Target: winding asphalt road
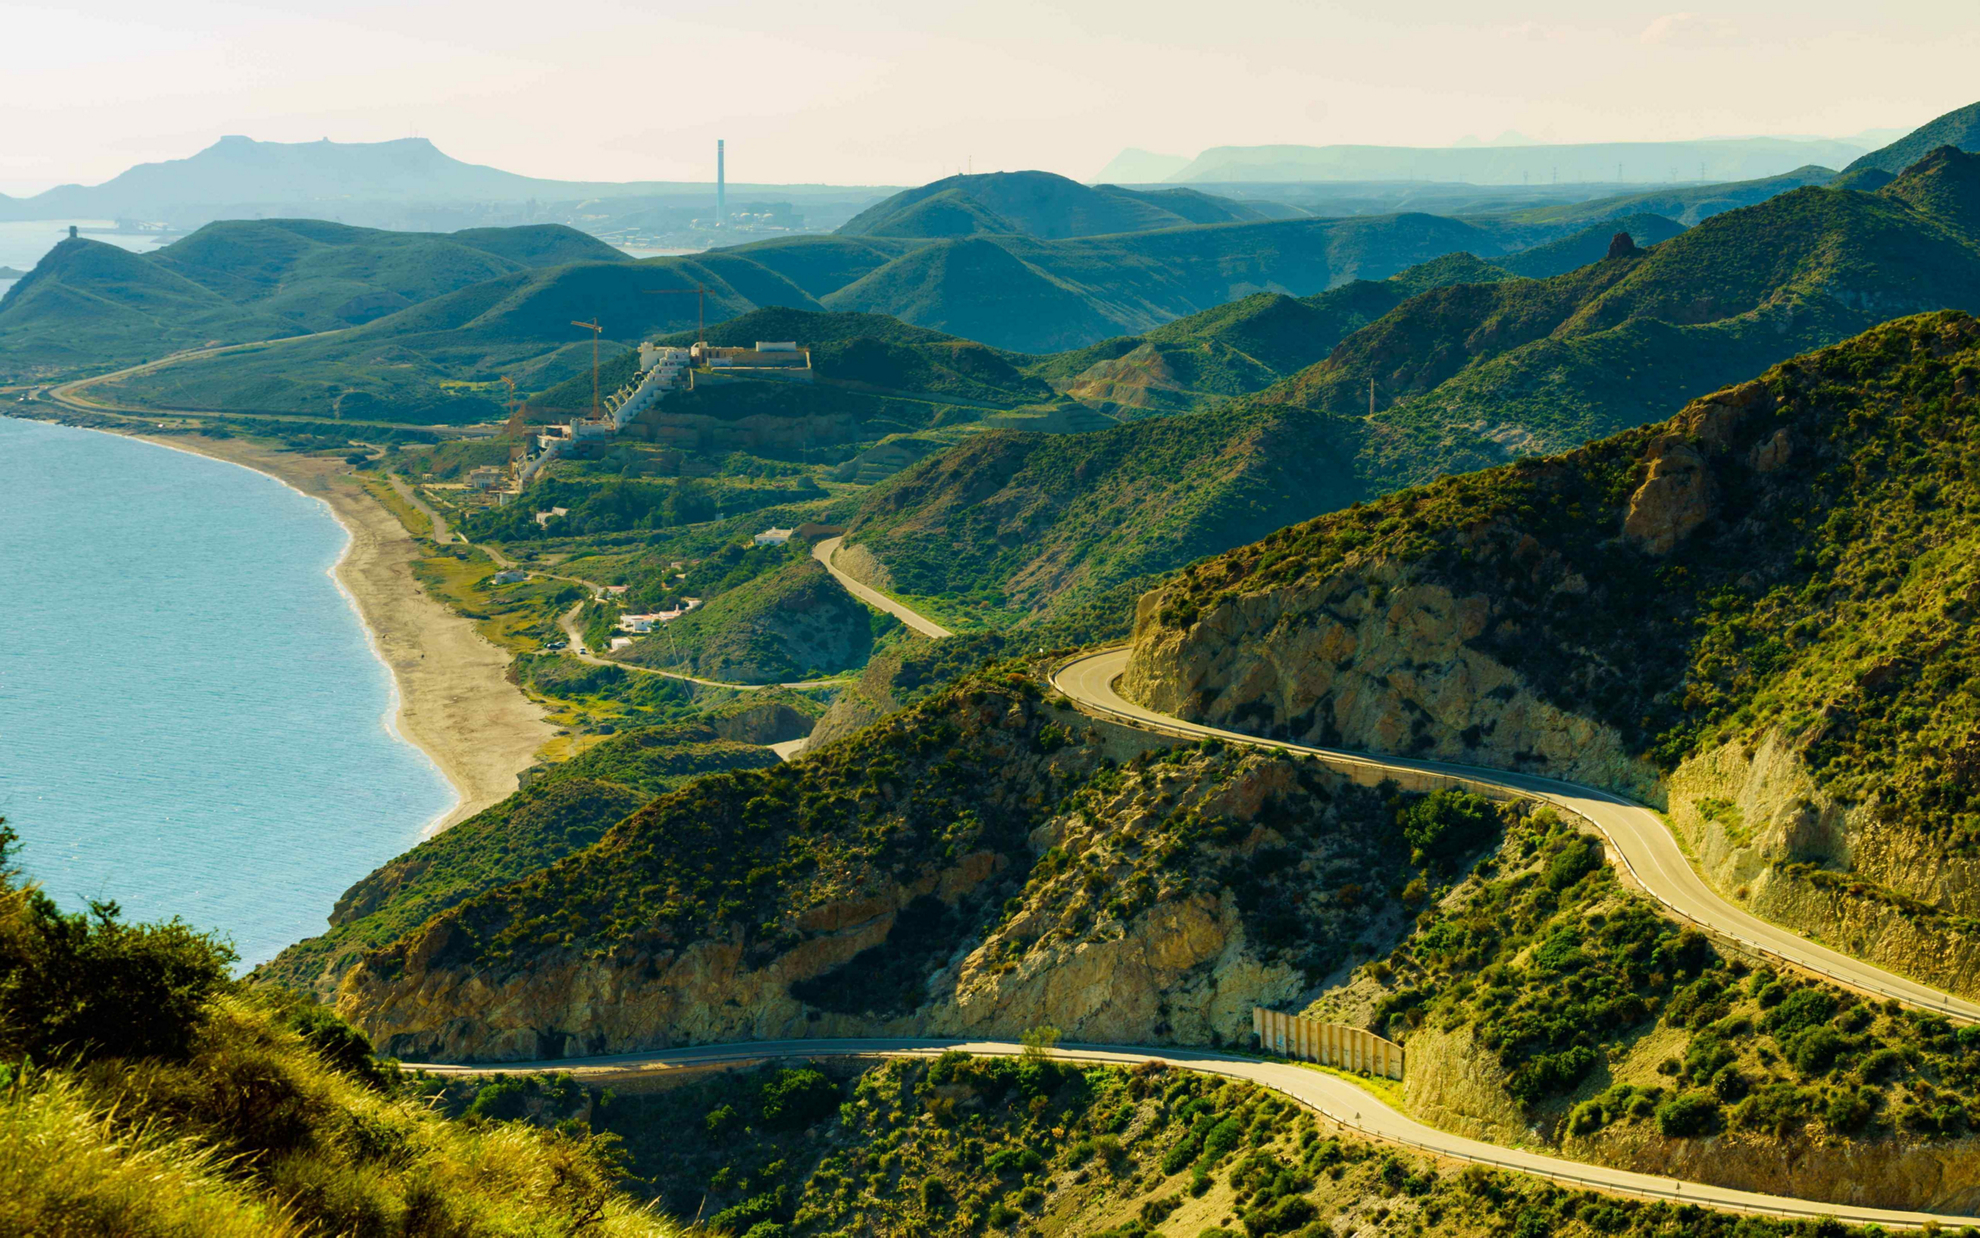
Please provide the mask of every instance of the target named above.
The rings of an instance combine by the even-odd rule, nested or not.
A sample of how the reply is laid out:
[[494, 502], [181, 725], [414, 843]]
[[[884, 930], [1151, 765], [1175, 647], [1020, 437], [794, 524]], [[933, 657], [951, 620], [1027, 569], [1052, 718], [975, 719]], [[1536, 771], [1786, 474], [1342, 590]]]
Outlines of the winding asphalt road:
[[[242, 412], [198, 408], [126, 406], [82, 395], [96, 385], [163, 369], [183, 362], [309, 339], [328, 339], [355, 328], [342, 328], [331, 331], [188, 350], [141, 364], [40, 389], [40, 394], [59, 406], [79, 412], [148, 418], [190, 415], [237, 417], [276, 422], [322, 423], [341, 419], [320, 415]], [[465, 438], [489, 437], [501, 430], [499, 425], [454, 426], [362, 420], [343, 421], [352, 428], [381, 428], [443, 432]]]
[[1114, 686], [1127, 665], [1130, 651], [1124, 646], [1090, 652], [1062, 666], [1052, 677], [1053, 685], [1089, 712], [1146, 729], [1186, 737], [1207, 738], [1310, 755], [1339, 770], [1397, 771], [1430, 775], [1458, 785], [1546, 802], [1589, 821], [1607, 838], [1637, 882], [1672, 913], [1726, 939], [1853, 989], [1943, 1013], [1963, 1021], [1980, 1022], [1980, 1004], [1952, 996], [1806, 939], [1743, 910], [1714, 892], [1691, 866], [1666, 823], [1656, 812], [1605, 792], [1555, 779], [1450, 763], [1343, 752], [1258, 737], [1183, 721], [1149, 710], [1120, 696]]
[[[1059, 667], [1051, 682], [1089, 714], [1184, 738], [1207, 738], [1304, 754], [1350, 774], [1416, 773], [1489, 793], [1539, 800], [1585, 819], [1605, 836], [1630, 874], [1673, 914], [1719, 936], [1849, 987], [1978, 1022], [1980, 1007], [1801, 938], [1740, 909], [1713, 892], [1692, 868], [1658, 814], [1608, 793], [1557, 780], [1457, 764], [1358, 754], [1265, 739], [1164, 716], [1121, 697], [1116, 688], [1131, 651], [1117, 647], [1089, 652]], [[1929, 1223], [1962, 1227], [1974, 1218], [1812, 1201], [1725, 1188], [1582, 1163], [1466, 1138], [1417, 1122], [1343, 1077], [1290, 1063], [1212, 1051], [1103, 1045], [1065, 1045], [1054, 1054], [1069, 1060], [1129, 1065], [1148, 1060], [1266, 1085], [1358, 1133], [1452, 1159], [1510, 1169], [1593, 1190], [1790, 1218], [1834, 1217], [1848, 1222], [1912, 1228]], [[1007, 1042], [900, 1038], [781, 1041], [709, 1046], [585, 1059], [473, 1066], [407, 1063], [440, 1075], [562, 1070], [578, 1076], [670, 1071], [779, 1058], [930, 1055], [951, 1049], [986, 1055], [1015, 1056], [1023, 1047]], [[813, 552], [856, 595], [907, 620], [912, 612], [831, 568], [832, 538]], [[947, 633], [915, 615], [910, 626], [933, 635]]]
[[846, 590], [866, 604], [896, 617], [911, 630], [935, 640], [954, 635], [951, 631], [922, 616], [910, 608], [861, 582], [834, 566], [833, 557], [843, 540], [842, 536], [820, 540], [813, 546], [813, 555]]
[[[1052, 1051], [1060, 1060], [1124, 1066], [1155, 1060], [1183, 1069], [1248, 1081], [1281, 1093], [1338, 1124], [1373, 1139], [1408, 1146], [1440, 1157], [1528, 1173], [1577, 1188], [1789, 1218], [1834, 1217], [1859, 1224], [1916, 1227], [1931, 1221], [1954, 1227], [1972, 1222], [1970, 1217], [1824, 1203], [1693, 1183], [1660, 1176], [1584, 1164], [1462, 1137], [1416, 1122], [1342, 1076], [1290, 1063], [1225, 1053], [1174, 1048], [1070, 1044]], [[792, 1040], [704, 1046], [663, 1052], [482, 1066], [406, 1063], [408, 1067], [442, 1075], [550, 1072], [568, 1073], [581, 1081], [604, 1082], [613, 1078], [774, 1060], [837, 1057], [928, 1057], [951, 1049], [985, 1056], [1019, 1056], [1024, 1046], [1010, 1042], [915, 1038]]]

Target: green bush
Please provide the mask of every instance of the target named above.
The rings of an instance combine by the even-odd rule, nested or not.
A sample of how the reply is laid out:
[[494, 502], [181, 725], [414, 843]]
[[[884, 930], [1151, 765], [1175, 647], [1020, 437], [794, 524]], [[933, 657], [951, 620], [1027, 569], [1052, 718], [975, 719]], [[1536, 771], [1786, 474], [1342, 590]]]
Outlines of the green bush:
[[950, 1202], [953, 1198], [947, 1186], [942, 1179], [934, 1175], [928, 1175], [920, 1182], [919, 1195], [923, 1208], [931, 1211], [941, 1207]]
[[87, 913], [65, 914], [40, 890], [18, 887], [19, 874], [8, 862], [18, 836], [0, 820], [0, 902], [0, 984], [0, 1052], [7, 1058], [185, 1058], [208, 1001], [232, 987], [228, 973], [237, 956], [228, 945], [179, 921], [139, 925], [124, 924], [117, 903], [93, 900]]
[[1794, 1034], [1785, 1047], [1787, 1056], [1803, 1075], [1812, 1077], [1826, 1074], [1847, 1046], [1845, 1039], [1829, 1026], [1820, 1025], [1805, 1028]]
[[1470, 792], [1453, 789], [1440, 789], [1417, 800], [1398, 815], [1406, 843], [1412, 848], [1412, 862], [1419, 864], [1449, 865], [1466, 853], [1490, 841], [1499, 829], [1499, 817], [1495, 805], [1484, 797]]
[[1559, 851], [1549, 863], [1546, 878], [1547, 887], [1556, 891], [1565, 890], [1601, 866], [1602, 860], [1600, 843], [1590, 839], [1581, 838], [1573, 841]]
[[763, 1086], [760, 1100], [762, 1119], [765, 1126], [773, 1130], [797, 1130], [811, 1126], [836, 1112], [841, 1099], [839, 1086], [814, 1068], [784, 1069]]
[[1796, 1033], [1818, 1024], [1825, 1023], [1835, 1015], [1839, 1003], [1835, 996], [1819, 988], [1809, 986], [1795, 989], [1762, 1019], [1761, 1027], [1785, 1045]]
[[1670, 1098], [1657, 1107], [1655, 1114], [1659, 1130], [1666, 1137], [1691, 1137], [1705, 1134], [1717, 1125], [1719, 1118], [1719, 1105], [1713, 1097], [1703, 1092], [1686, 1092]]

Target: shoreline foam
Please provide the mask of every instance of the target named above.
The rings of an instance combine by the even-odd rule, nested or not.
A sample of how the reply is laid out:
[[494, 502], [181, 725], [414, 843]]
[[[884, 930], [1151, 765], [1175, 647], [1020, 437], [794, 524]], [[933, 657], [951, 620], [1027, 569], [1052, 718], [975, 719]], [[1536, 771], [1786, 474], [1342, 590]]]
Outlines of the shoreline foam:
[[394, 516], [361, 487], [343, 478], [341, 461], [278, 452], [244, 439], [213, 439], [193, 434], [165, 436], [100, 427], [87, 427], [250, 469], [322, 503], [347, 536], [345, 545], [329, 574], [357, 616], [372, 654], [386, 667], [391, 688], [386, 712], [381, 721], [388, 733], [420, 750], [456, 796], [454, 806], [421, 826], [422, 841], [502, 800], [515, 790], [517, 774], [535, 763], [535, 752], [556, 733], [528, 698], [507, 679], [508, 655], [481, 637], [472, 624], [429, 595], [410, 574], [417, 544]]

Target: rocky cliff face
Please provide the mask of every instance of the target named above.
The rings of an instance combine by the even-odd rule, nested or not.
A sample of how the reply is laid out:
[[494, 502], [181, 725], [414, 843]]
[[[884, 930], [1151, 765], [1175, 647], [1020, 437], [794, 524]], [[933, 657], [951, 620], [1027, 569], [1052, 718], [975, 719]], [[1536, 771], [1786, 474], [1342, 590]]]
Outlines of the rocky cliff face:
[[1529, 1114], [1506, 1090], [1507, 1073], [1492, 1054], [1478, 1045], [1470, 1028], [1448, 1030], [1424, 1027], [1407, 1040], [1403, 1106], [1408, 1113], [1432, 1125], [1473, 1138], [1509, 1145], [1532, 1142], [1544, 1138]]
[[1560, 1148], [1565, 1157], [1725, 1187], [1854, 1205], [1960, 1214], [1980, 1212], [1980, 1139], [1969, 1138], [1931, 1143], [1895, 1139], [1870, 1143], [1836, 1143], [1799, 1136], [1782, 1139], [1738, 1131], [1701, 1139], [1674, 1139], [1661, 1136], [1649, 1125], [1606, 1128], [1592, 1137], [1569, 1139]]
[[[1227, 597], [1185, 629], [1158, 622], [1161, 593], [1146, 596], [1138, 610], [1134, 654], [1123, 682], [1123, 693], [1157, 710], [1237, 729], [1318, 744], [1545, 772], [1646, 797], [1657, 795], [1655, 769], [1628, 756], [1615, 729], [1548, 702], [1519, 674], [1474, 643], [1500, 620], [1490, 597], [1462, 596], [1407, 564], [1375, 559], [1329, 579]], [[1571, 576], [1554, 583], [1557, 590], [1571, 596], [1578, 586]]]

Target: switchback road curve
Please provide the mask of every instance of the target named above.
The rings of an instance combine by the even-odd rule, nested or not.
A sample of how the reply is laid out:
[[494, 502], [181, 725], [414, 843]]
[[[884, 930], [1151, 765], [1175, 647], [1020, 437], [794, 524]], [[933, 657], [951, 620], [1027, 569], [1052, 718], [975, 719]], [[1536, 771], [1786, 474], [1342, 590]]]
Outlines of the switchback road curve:
[[1980, 1004], [1950, 995], [1806, 939], [1737, 907], [1712, 890], [1692, 867], [1660, 814], [1606, 792], [1550, 778], [1450, 763], [1344, 752], [1267, 739], [1185, 721], [1152, 711], [1118, 695], [1115, 685], [1128, 663], [1130, 648], [1122, 646], [1086, 653], [1059, 667], [1051, 683], [1089, 713], [1160, 733], [1282, 750], [1311, 756], [1336, 769], [1428, 775], [1458, 785], [1545, 802], [1587, 820], [1606, 837], [1633, 878], [1672, 913], [1728, 940], [1853, 989], [1939, 1012], [1963, 1021], [1980, 1022]]
[[[1980, 1006], [1812, 942], [1736, 907], [1711, 890], [1692, 868], [1660, 815], [1609, 793], [1559, 780], [1459, 764], [1344, 752], [1270, 739], [1171, 718], [1124, 699], [1115, 688], [1131, 652], [1119, 645], [1079, 655], [1052, 672], [1051, 683], [1088, 714], [1158, 733], [1301, 753], [1352, 775], [1423, 774], [1456, 785], [1548, 803], [1587, 821], [1606, 838], [1629, 874], [1671, 913], [1720, 937], [1846, 986], [1968, 1021], [1980, 1021]], [[1915, 1228], [1930, 1222], [1963, 1227], [1974, 1218], [1816, 1201], [1724, 1188], [1589, 1164], [1474, 1140], [1417, 1122], [1346, 1079], [1296, 1064], [1219, 1051], [1103, 1045], [1065, 1045], [1054, 1056], [1076, 1061], [1128, 1065], [1146, 1061], [1249, 1081], [1272, 1089], [1365, 1136], [1452, 1159], [1534, 1174], [1573, 1187], [1787, 1218], [1835, 1217], [1846, 1222]], [[691, 1068], [783, 1058], [926, 1055], [953, 1049], [984, 1055], [1016, 1055], [1023, 1047], [1006, 1042], [900, 1038], [784, 1041], [708, 1046], [597, 1058], [472, 1066], [408, 1063], [409, 1067], [448, 1075], [561, 1070], [578, 1076]], [[828, 568], [837, 539], [817, 547]], [[908, 608], [887, 598], [890, 613]], [[922, 618], [917, 631], [936, 627]]]
[[[1216, 1051], [1107, 1045], [1061, 1045], [1051, 1056], [1072, 1062], [1127, 1066], [1155, 1060], [1177, 1068], [1252, 1082], [1278, 1092], [1350, 1130], [1376, 1140], [1408, 1146], [1441, 1157], [1536, 1175], [1572, 1187], [1793, 1219], [1833, 1217], [1854, 1223], [1914, 1228], [1930, 1222], [1956, 1227], [1972, 1222], [1971, 1217], [1825, 1203], [1692, 1183], [1665, 1177], [1579, 1163], [1466, 1138], [1415, 1122], [1344, 1077], [1304, 1066]], [[932, 1056], [951, 1049], [986, 1056], [1019, 1056], [1024, 1048], [1011, 1042], [902, 1038], [773, 1041], [710, 1046], [596, 1058], [471, 1066], [407, 1063], [407, 1067], [447, 1076], [542, 1072], [569, 1073], [582, 1083], [632, 1075], [787, 1059]]]

